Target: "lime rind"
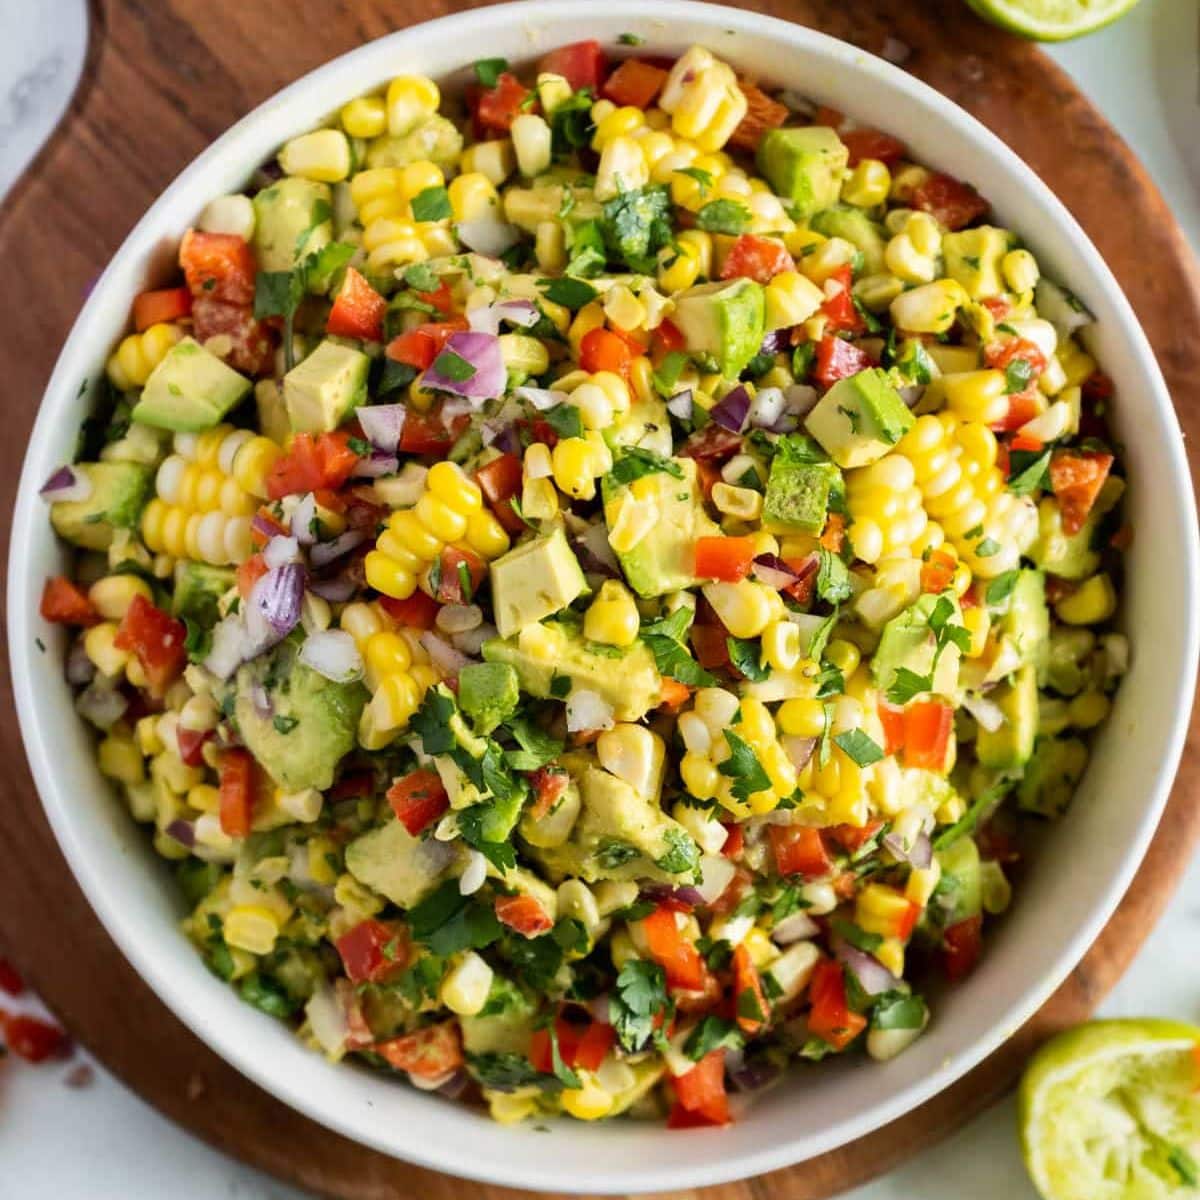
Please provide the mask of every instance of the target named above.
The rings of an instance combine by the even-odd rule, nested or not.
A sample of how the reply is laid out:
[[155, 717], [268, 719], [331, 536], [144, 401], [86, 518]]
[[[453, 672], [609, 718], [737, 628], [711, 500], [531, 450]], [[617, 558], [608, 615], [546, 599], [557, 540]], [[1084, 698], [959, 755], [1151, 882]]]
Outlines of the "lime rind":
[[1064, 41], [1097, 31], [1121, 17], [1137, 4], [1137, 0], [967, 0], [968, 5], [980, 16], [1005, 30], [1033, 40], [1048, 42]]

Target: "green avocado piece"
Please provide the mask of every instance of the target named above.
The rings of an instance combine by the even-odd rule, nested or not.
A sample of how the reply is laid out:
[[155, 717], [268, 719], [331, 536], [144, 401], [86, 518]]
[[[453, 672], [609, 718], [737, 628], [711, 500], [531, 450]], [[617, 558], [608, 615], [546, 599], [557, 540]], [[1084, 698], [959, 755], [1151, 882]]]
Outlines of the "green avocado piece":
[[980, 853], [972, 838], [963, 836], [945, 849], [937, 851], [936, 855], [941, 869], [941, 879], [939, 891], [944, 893], [951, 906], [945, 917], [945, 924], [950, 925], [977, 915], [982, 911], [982, 883]]
[[[276, 783], [288, 794], [312, 787], [322, 791], [331, 786], [339, 762], [356, 744], [358, 722], [369, 695], [361, 682], [333, 683], [299, 661], [297, 644], [289, 639], [270, 652], [239, 668], [236, 678], [235, 718], [244, 743]], [[261, 716], [253, 695], [259, 687], [265, 689], [273, 707], [271, 716]]]
[[976, 740], [976, 753], [981, 766], [1003, 770], [1021, 767], [1028, 762], [1033, 752], [1038, 723], [1038, 699], [1036, 669], [1030, 664], [1016, 671], [1008, 682], [998, 685], [989, 697], [999, 706], [1005, 718], [1004, 723], [992, 733], [980, 726]]
[[970, 297], [978, 300], [998, 295], [1006, 290], [1001, 271], [1001, 261], [1012, 246], [1013, 238], [1009, 231], [991, 226], [980, 226], [975, 228], [946, 233], [943, 238], [942, 247], [945, 266], [945, 275], [959, 282]]
[[52, 502], [49, 515], [53, 526], [60, 537], [82, 548], [93, 550], [107, 550], [112, 542], [115, 529], [136, 529], [143, 509], [152, 492], [154, 471], [148, 466], [126, 462], [101, 462], [97, 463], [75, 463], [72, 469], [87, 478], [93, 487], [87, 499], [73, 501], [63, 500]]
[[772, 461], [763, 503], [762, 518], [763, 527], [771, 533], [790, 533], [801, 532], [817, 534], [824, 528], [831, 493], [841, 482], [840, 470], [831, 462], [792, 462], [783, 455], [776, 454]]
[[1018, 804], [1021, 809], [1049, 818], [1059, 817], [1067, 808], [1086, 766], [1088, 753], [1085, 743], [1075, 738], [1042, 737], [1037, 739], [1032, 756], [1027, 764], [1018, 789]]
[[876, 461], [889, 451], [912, 426], [915, 419], [889, 380], [886, 371], [873, 368], [839, 380], [827, 391], [806, 418], [805, 427], [835, 463], [844, 468], [864, 466]]
[[[914, 604], [886, 623], [871, 662], [872, 678], [884, 694], [892, 685], [900, 669], [904, 668], [920, 676], [929, 676], [936, 650], [936, 638], [928, 623], [929, 616], [943, 596], [923, 593]], [[953, 642], [949, 642], [942, 651], [930, 691], [952, 698], [957, 689], [961, 652]], [[958, 602], [954, 600], [954, 612], [949, 619], [950, 624], [961, 624], [962, 617]]]
[[175, 567], [172, 609], [174, 616], [206, 629], [213, 628], [220, 616], [218, 608], [220, 599], [236, 583], [233, 569], [180, 559]]
[[1040, 676], [1045, 670], [1050, 633], [1050, 619], [1045, 597], [1045, 576], [1040, 570], [1020, 569], [1009, 600], [1008, 609], [998, 623], [998, 634], [1009, 643], [1017, 653], [1017, 665], [1033, 664]]
[[133, 419], [148, 425], [179, 432], [197, 432], [212, 428], [250, 392], [252, 383], [190, 337], [185, 337], [172, 347], [151, 373], [131, 414]]
[[459, 673], [458, 703], [463, 713], [469, 717], [480, 734], [488, 734], [515, 711], [520, 699], [520, 689], [516, 671], [509, 664], [485, 662], [468, 664]]
[[564, 699], [570, 690], [592, 690], [612, 705], [617, 721], [637, 721], [660, 702], [661, 681], [651, 650], [640, 640], [619, 655], [598, 653], [581, 637], [557, 623], [527, 625], [515, 639], [491, 639], [482, 646], [485, 661], [509, 663], [515, 668], [523, 690], [536, 697]]
[[776, 194], [790, 201], [798, 217], [806, 217], [835, 205], [839, 198], [843, 174], [848, 163], [849, 151], [832, 128], [814, 125], [804, 127], [771, 129], [761, 140], [757, 152], [757, 164]]
[[367, 380], [370, 363], [369, 357], [361, 351], [324, 338], [311, 354], [295, 366], [283, 377], [283, 395], [292, 432], [333, 432], [367, 397]]
[[265, 379], [255, 383], [255, 397], [259, 431], [282, 446], [286, 443], [292, 432], [279, 380]]
[[882, 227], [870, 219], [862, 209], [849, 206], [839, 205], [817, 213], [810, 221], [811, 228], [827, 237], [839, 237], [855, 246], [863, 255], [862, 275], [886, 274], [885, 254], [886, 238]]
[[[484, 1012], [474, 1016], [464, 1015], [459, 1018], [464, 1050], [470, 1055], [496, 1054], [509, 1053], [527, 1056], [533, 1028], [535, 1004], [518, 986], [498, 976], [493, 979], [492, 986]], [[495, 1007], [500, 1011], [487, 1011]]]
[[716, 361], [718, 370], [727, 379], [736, 379], [760, 349], [765, 332], [765, 299], [762, 286], [751, 279], [739, 278], [728, 281], [716, 281], [695, 286], [677, 294], [671, 319], [683, 336], [689, 353], [708, 356]]
[[1039, 672], [1039, 687], [1047, 687], [1062, 696], [1074, 696], [1084, 689], [1092, 678], [1092, 661], [1091, 653], [1096, 643], [1095, 635], [1086, 628], [1073, 628], [1060, 626], [1050, 634], [1045, 655], [1044, 667]]
[[[634, 503], [656, 503], [659, 515], [658, 523], [632, 549], [616, 554], [630, 588], [643, 597], [655, 597], [693, 586], [698, 582], [694, 573], [695, 542], [698, 537], [719, 535], [719, 529], [704, 510], [699, 494], [695, 461], [689, 458], [674, 460], [683, 472], [683, 478], [664, 472], [656, 472], [636, 482], [650, 494], [642, 495]], [[631, 485], [615, 483], [607, 474], [600, 483], [606, 521], [611, 526]]]
[[635, 398], [629, 410], [615, 426], [605, 432], [606, 440], [612, 449], [630, 446], [649, 451], [664, 458], [672, 457], [673, 443], [670, 420], [665, 401], [656, 396], [648, 396], [644, 398]]
[[292, 176], [283, 178], [258, 192], [254, 199], [256, 225], [253, 243], [259, 269], [263, 271], [291, 271], [301, 258], [319, 250], [332, 240], [332, 191], [328, 184]]
[[590, 753], [572, 751], [558, 760], [579, 787], [583, 808], [568, 841], [555, 847], [531, 847], [530, 854], [556, 879], [575, 876], [589, 883], [604, 880], [652, 880], [677, 883], [691, 872], [667, 870], [657, 864], [682, 865], [684, 859], [698, 857], [698, 851], [688, 832], [649, 798], [640, 796], [629, 784], [596, 766]]
[[429, 161], [440, 167], [456, 166], [463, 147], [463, 136], [453, 122], [439, 114], [434, 114], [419, 126], [403, 136], [384, 135], [371, 140], [366, 148], [366, 165], [371, 168], [404, 166], [414, 162]]
[[457, 853], [448, 843], [411, 836], [399, 820], [391, 820], [350, 842], [345, 851], [346, 870], [358, 881], [402, 908], [411, 908], [431, 893], [446, 876], [457, 858]]
[[549, 533], [522, 543], [491, 563], [490, 575], [495, 621], [500, 636], [507, 638], [568, 606], [588, 589], [583, 572], [560, 527]]
[[1103, 485], [1091, 511], [1078, 531], [1070, 536], [1063, 531], [1060, 506], [1053, 496], [1045, 496], [1038, 505], [1039, 536], [1028, 552], [1031, 559], [1047, 573], [1071, 580], [1081, 580], [1096, 572], [1100, 562], [1100, 556], [1091, 545], [1100, 522], [1119, 502], [1125, 490], [1125, 481], [1119, 477], [1110, 476]]

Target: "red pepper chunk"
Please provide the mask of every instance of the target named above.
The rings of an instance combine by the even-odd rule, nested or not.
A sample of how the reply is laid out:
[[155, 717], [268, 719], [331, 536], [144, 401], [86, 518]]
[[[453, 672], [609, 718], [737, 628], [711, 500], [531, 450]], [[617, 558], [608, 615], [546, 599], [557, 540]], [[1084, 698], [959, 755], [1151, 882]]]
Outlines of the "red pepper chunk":
[[935, 173], [914, 190], [911, 202], [913, 208], [930, 213], [949, 231], [958, 231], [986, 214], [990, 208], [990, 203], [971, 186], [948, 175]]
[[721, 268], [720, 279], [746, 277], [765, 285], [778, 274], [796, 269], [794, 260], [782, 243], [775, 239], [749, 234], [740, 234], [729, 249]]
[[403, 600], [385, 596], [378, 596], [378, 602], [397, 623], [403, 626], [425, 631], [433, 629], [440, 606], [433, 598], [418, 589], [409, 597]]
[[676, 922], [674, 910], [661, 904], [641, 921], [651, 957], [663, 968], [670, 986], [686, 990], [699, 991], [705, 988], [707, 973], [703, 960], [695, 946], [684, 937]]
[[737, 1024], [745, 1034], [752, 1036], [764, 1029], [769, 1011], [769, 1007], [759, 974], [744, 944], [739, 944], [734, 950], [732, 962], [734, 973], [734, 1001]]
[[868, 1022], [863, 1015], [850, 1010], [847, 1003], [843, 967], [833, 960], [824, 960], [817, 965], [809, 986], [811, 1009], [808, 1018], [809, 1032], [826, 1042], [837, 1050], [842, 1050], [862, 1032]]
[[828, 278], [834, 285], [834, 290], [823, 303], [820, 310], [826, 318], [826, 328], [831, 333], [842, 331], [857, 333], [865, 332], [866, 328], [865, 321], [853, 301], [852, 288], [852, 268], [848, 263], [836, 269]]
[[952, 581], [957, 565], [957, 559], [947, 551], [939, 548], [932, 551], [928, 559], [923, 563], [920, 574], [920, 586], [923, 593], [941, 594]]
[[878, 713], [884, 736], [884, 751], [886, 755], [895, 755], [904, 745], [904, 721], [903, 708], [891, 704], [881, 698], [878, 707]]
[[781, 876], [800, 875], [810, 879], [825, 877], [832, 871], [833, 865], [819, 830], [811, 827], [768, 825], [768, 834], [777, 869]]
[[820, 386], [827, 389], [839, 380], [853, 375], [876, 365], [870, 355], [849, 341], [827, 334], [818, 343], [812, 374]]
[[233, 748], [222, 752], [218, 769], [219, 781], [219, 818], [222, 831], [229, 837], [244, 838], [251, 832], [257, 789], [256, 765], [252, 755], [245, 749]]
[[324, 490], [336, 491], [345, 483], [359, 461], [359, 456], [349, 447], [350, 435], [345, 430], [319, 434], [299, 433], [294, 436], [286, 453], [276, 460], [267, 478], [268, 495], [272, 499], [280, 499], [287, 495]]
[[553, 928], [554, 922], [539, 902], [530, 895], [498, 896], [494, 905], [495, 915], [500, 922], [527, 938], [533, 938], [548, 932]]
[[939, 700], [911, 700], [905, 707], [903, 713], [904, 738], [903, 751], [904, 764], [909, 767], [918, 767], [940, 772], [945, 772], [949, 740], [953, 730], [953, 707]]
[[373, 1045], [372, 1049], [395, 1068], [423, 1080], [436, 1080], [449, 1075], [462, 1066], [464, 1061], [460, 1034], [457, 1021], [453, 1019], [425, 1027], [412, 1033]]
[[942, 962], [947, 978], [953, 983], [966, 977], [975, 968], [981, 955], [982, 945], [982, 914], [977, 914], [949, 926], [944, 930]]
[[559, 75], [566, 79], [574, 92], [584, 88], [598, 89], [606, 67], [605, 54], [599, 41], [591, 39], [556, 48], [543, 56], [538, 65], [538, 74], [549, 73]]
[[478, 95], [475, 116], [482, 130], [498, 133], [508, 133], [515, 118], [523, 112], [534, 110], [526, 105], [531, 93], [515, 75], [504, 71], [498, 77], [495, 87], [481, 91]]
[[409, 947], [406, 938], [390, 925], [371, 917], [358, 923], [335, 941], [335, 946], [341, 958], [347, 976], [353, 984], [383, 981], [407, 965]]
[[1083, 526], [1108, 476], [1114, 460], [1112, 455], [1096, 451], [1065, 451], [1054, 455], [1048, 465], [1051, 488], [1057, 498], [1062, 514], [1063, 531], [1068, 535], [1076, 534]]
[[135, 594], [114, 638], [114, 646], [135, 655], [145, 674], [152, 694], [159, 695], [181, 674], [186, 664], [186, 628], [182, 622], [172, 617], [139, 594]]
[[732, 582], [740, 581], [749, 575], [755, 552], [754, 541], [751, 537], [721, 537], [698, 537], [695, 546], [695, 573], [698, 578]]
[[551, 812], [567, 789], [569, 777], [563, 769], [544, 766], [532, 772], [528, 777], [534, 800], [530, 808], [530, 815], [535, 820], [541, 820]]
[[370, 285], [362, 274], [352, 267], [348, 267], [341, 287], [335, 299], [326, 324], [326, 331], [333, 335], [372, 341], [382, 341], [384, 316], [387, 310], [387, 300]]
[[215, 735], [213, 730], [200, 731], [187, 729], [181, 725], [177, 727], [176, 738], [180, 757], [185, 765], [195, 767], [204, 765], [203, 746]]
[[[692, 1117], [700, 1118], [699, 1124], [727, 1125], [731, 1119], [725, 1085], [725, 1050], [718, 1049], [709, 1052], [690, 1071], [672, 1078], [672, 1085], [680, 1108]], [[686, 1127], [682, 1124], [674, 1124], [673, 1128]]]
[[51, 623], [84, 626], [94, 624], [99, 618], [87, 595], [64, 575], [46, 579], [39, 609], [41, 617]]
[[442, 549], [438, 560], [440, 568], [435, 597], [441, 604], [469, 604], [488, 573], [483, 559], [469, 549], [447, 546]]
[[0, 1018], [7, 1047], [12, 1053], [31, 1063], [39, 1063], [62, 1054], [70, 1042], [67, 1035], [60, 1027], [31, 1016], [0, 1014]]
[[140, 333], [154, 324], [174, 322], [190, 314], [192, 310], [192, 294], [186, 286], [142, 292], [134, 298], [133, 313], [135, 328]]
[[764, 135], [771, 129], [781, 125], [788, 119], [789, 111], [786, 106], [773, 99], [755, 85], [740, 78], [737, 84], [747, 103], [747, 112], [729, 139], [729, 146], [752, 153], [756, 151]]
[[409, 409], [401, 434], [399, 449], [403, 453], [421, 456], [430, 455], [443, 456], [452, 444], [452, 439], [439, 414], [435, 412], [421, 413]]
[[417, 836], [445, 813], [449, 806], [448, 795], [437, 772], [429, 769], [420, 769], [396, 780], [386, 794], [389, 804], [410, 835]]
[[626, 60], [617, 67], [605, 82], [602, 93], [604, 97], [619, 106], [631, 106], [643, 109], [648, 108], [664, 85], [668, 75], [668, 71], [640, 59], [632, 58]]
[[879, 160], [889, 166], [906, 156], [907, 148], [903, 142], [893, 136], [871, 128], [860, 128], [839, 134], [840, 139], [849, 151], [848, 165], [852, 167], [865, 159]]
[[516, 533], [525, 530], [525, 523], [513, 508], [511, 500], [520, 494], [523, 484], [523, 461], [515, 454], [503, 453], [475, 472], [475, 480], [497, 519], [507, 532]]
[[251, 247], [242, 237], [232, 234], [198, 232], [191, 228], [185, 233], [180, 245], [179, 260], [189, 289], [195, 298], [204, 296], [230, 304], [248, 306], [254, 304], [256, 265]]
[[612, 331], [601, 327], [589, 331], [580, 342], [580, 367], [590, 373], [609, 371], [622, 376], [626, 375], [635, 354], [628, 341]]

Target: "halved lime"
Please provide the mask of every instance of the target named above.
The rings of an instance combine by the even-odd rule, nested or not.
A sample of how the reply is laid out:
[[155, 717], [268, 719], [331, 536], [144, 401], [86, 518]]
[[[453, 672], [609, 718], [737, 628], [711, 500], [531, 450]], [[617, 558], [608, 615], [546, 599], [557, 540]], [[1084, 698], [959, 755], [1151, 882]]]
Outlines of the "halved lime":
[[970, 7], [987, 20], [1011, 32], [1039, 41], [1058, 41], [1070, 39], [1095, 31], [1122, 16], [1136, 4], [1138, 0], [966, 0]]
[[1163, 1200], [1200, 1194], [1200, 1028], [1169, 1020], [1099, 1020], [1059, 1035], [1043, 1046], [1030, 1062], [1019, 1088], [1019, 1119], [1024, 1158], [1034, 1184], [1045, 1200]]

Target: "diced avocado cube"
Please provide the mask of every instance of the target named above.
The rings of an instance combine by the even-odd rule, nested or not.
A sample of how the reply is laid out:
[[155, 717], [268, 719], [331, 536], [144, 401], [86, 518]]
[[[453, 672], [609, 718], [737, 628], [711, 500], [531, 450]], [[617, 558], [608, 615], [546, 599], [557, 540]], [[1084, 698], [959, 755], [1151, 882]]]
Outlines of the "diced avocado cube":
[[1009, 682], [997, 686], [989, 697], [997, 704], [1004, 716], [1004, 722], [994, 732], [979, 727], [976, 740], [976, 752], [979, 762], [986, 767], [1002, 770], [1021, 767], [1028, 762], [1033, 752], [1038, 723], [1038, 694], [1035, 668], [1030, 664], [1016, 671]]
[[479, 734], [488, 734], [512, 714], [520, 701], [520, 689], [516, 670], [509, 664], [484, 662], [468, 664], [459, 673], [458, 703], [463, 713], [470, 718]]
[[617, 424], [604, 434], [611, 448], [634, 446], [666, 458], [672, 457], [673, 441], [670, 420], [664, 401], [657, 396], [635, 397], [629, 410]]
[[[235, 718], [244, 744], [284, 792], [298, 792], [310, 787], [323, 790], [331, 786], [340, 760], [356, 745], [359, 720], [368, 696], [362, 682], [334, 683], [300, 662], [296, 643], [289, 639], [270, 652], [239, 668], [236, 678]], [[260, 691], [265, 690], [270, 703], [270, 715], [264, 715]]]
[[212, 428], [250, 392], [252, 383], [190, 337], [186, 337], [172, 347], [151, 373], [131, 414], [133, 419], [148, 425], [179, 432], [196, 432]]
[[763, 504], [762, 519], [763, 527], [773, 533], [790, 533], [801, 532], [817, 534], [824, 528], [831, 491], [841, 483], [840, 471], [832, 462], [793, 462], [777, 454], [772, 462]]
[[366, 165], [371, 168], [404, 166], [416, 162], [429, 161], [442, 168], [456, 166], [463, 147], [463, 136], [451, 120], [439, 114], [433, 114], [419, 126], [403, 136], [383, 136], [370, 140], [366, 153]]
[[399, 820], [392, 820], [349, 843], [345, 852], [346, 869], [358, 881], [402, 908], [411, 908], [431, 893], [448, 874], [458, 855], [452, 846], [436, 839], [413, 837]]
[[266, 436], [281, 445], [286, 443], [292, 432], [280, 384], [276, 379], [264, 379], [255, 383], [255, 397], [259, 430]]
[[591, 690], [613, 706], [615, 719], [619, 721], [637, 721], [660, 702], [661, 680], [652, 653], [644, 642], [638, 641], [618, 657], [595, 652], [583, 638], [570, 632], [557, 623], [527, 625], [516, 639], [491, 639], [481, 648], [485, 661], [509, 663], [515, 668], [523, 691], [539, 698], [564, 698], [570, 690]]
[[[942, 597], [925, 593], [911, 606], [886, 623], [871, 662], [871, 672], [876, 685], [884, 694], [892, 686], [900, 669], [904, 668], [921, 677], [929, 677], [936, 651], [936, 635], [929, 625], [929, 616]], [[940, 653], [930, 692], [953, 698], [957, 688], [961, 653], [953, 642], [948, 642]], [[947, 619], [950, 624], [961, 624], [961, 610], [954, 600], [954, 613]]]
[[525, 626], [534, 624], [566, 607], [587, 591], [586, 578], [560, 527], [518, 546], [491, 563], [490, 574], [496, 627], [501, 637], [512, 637]]
[[354, 409], [366, 401], [370, 357], [358, 350], [325, 338], [313, 352], [283, 377], [283, 393], [291, 431], [317, 433], [334, 431]]
[[946, 276], [959, 282], [970, 297], [978, 300], [998, 295], [1006, 289], [1001, 272], [1001, 261], [1011, 247], [1013, 238], [1009, 231], [991, 226], [978, 227], [944, 234], [942, 245]]
[[939, 889], [949, 907], [945, 917], [945, 925], [951, 925], [979, 914], [982, 909], [982, 883], [980, 854], [975, 842], [968, 836], [963, 836], [946, 848], [937, 852], [937, 857], [941, 870], [941, 882]]
[[837, 381], [824, 395], [806, 418], [805, 427], [835, 463], [844, 468], [864, 466], [876, 461], [889, 451], [913, 425], [915, 419], [882, 369], [873, 368]]
[[1049, 818], [1059, 817], [1067, 808], [1086, 766], [1088, 755], [1087, 747], [1080, 739], [1043, 737], [1037, 739], [1032, 756], [1026, 766], [1017, 793], [1019, 808]]
[[740, 278], [729, 281], [717, 281], [695, 286], [677, 295], [671, 319], [683, 336], [689, 353], [711, 357], [722, 375], [728, 379], [736, 379], [760, 349], [765, 332], [765, 300], [762, 286], [751, 279]]
[[1045, 597], [1045, 576], [1040, 570], [1020, 569], [1009, 600], [1007, 610], [998, 623], [1000, 636], [1016, 651], [1016, 665], [1032, 664], [1040, 674], [1045, 667], [1050, 631], [1049, 613]]
[[1060, 506], [1053, 496], [1044, 497], [1038, 506], [1039, 526], [1038, 538], [1028, 552], [1031, 559], [1047, 573], [1071, 580], [1084, 579], [1096, 571], [1100, 562], [1100, 554], [1091, 547], [1099, 524], [1121, 499], [1126, 485], [1120, 477], [1110, 476], [1105, 482], [1083, 525], [1076, 533], [1069, 535], [1063, 531]]
[[795, 128], [777, 128], [768, 131], [759, 143], [757, 163], [775, 193], [791, 202], [798, 216], [805, 217], [835, 205], [839, 198], [843, 175], [848, 163], [849, 151], [832, 128], [815, 125]]
[[695, 542], [698, 537], [719, 535], [719, 529], [704, 511], [696, 484], [696, 464], [691, 458], [674, 460], [683, 472], [683, 479], [666, 472], [656, 472], [636, 481], [639, 490], [636, 499], [629, 499], [630, 485], [616, 484], [609, 475], [603, 478], [601, 486], [606, 521], [612, 527], [623, 503], [656, 504], [659, 519], [647, 535], [631, 549], [617, 554], [624, 575], [631, 588], [643, 597], [654, 597], [696, 585], [694, 570]]
[[841, 205], [820, 212], [813, 216], [810, 222], [811, 229], [827, 237], [839, 237], [852, 244], [863, 256], [862, 275], [866, 276], [886, 273], [885, 254], [886, 243], [884, 231], [880, 225], [870, 219], [862, 209]]
[[[459, 1017], [464, 1051], [470, 1056], [511, 1053], [527, 1058], [534, 1026], [533, 1019], [535, 1006], [517, 986], [498, 976], [493, 979], [487, 1010], [477, 1015], [464, 1015]], [[503, 1004], [499, 1011], [492, 1011], [492, 1000]]]
[[259, 268], [263, 271], [291, 271], [299, 259], [319, 250], [332, 241], [332, 193], [328, 184], [309, 180], [298, 176], [284, 177], [254, 196], [256, 226], [253, 243]]
[[91, 484], [91, 492], [85, 500], [63, 500], [52, 502], [50, 510], [51, 523], [59, 536], [84, 549], [107, 550], [113, 539], [115, 529], [136, 529], [143, 509], [151, 494], [154, 474], [153, 469], [143, 465], [125, 462], [75, 463], [73, 470], [87, 478]]
[[172, 607], [174, 615], [206, 630], [215, 625], [220, 615], [218, 609], [220, 598], [234, 586], [235, 575], [232, 569], [181, 559], [176, 563]]

